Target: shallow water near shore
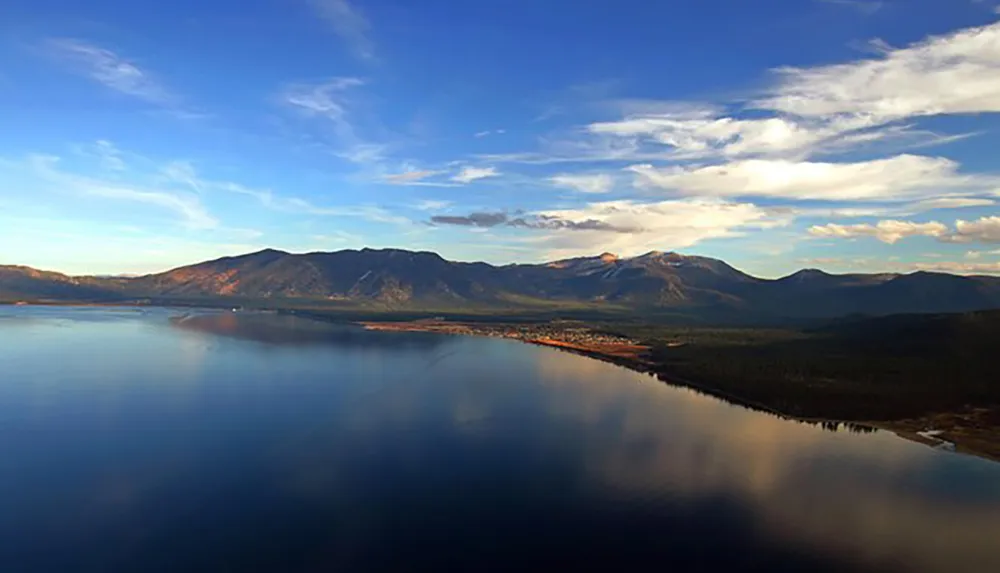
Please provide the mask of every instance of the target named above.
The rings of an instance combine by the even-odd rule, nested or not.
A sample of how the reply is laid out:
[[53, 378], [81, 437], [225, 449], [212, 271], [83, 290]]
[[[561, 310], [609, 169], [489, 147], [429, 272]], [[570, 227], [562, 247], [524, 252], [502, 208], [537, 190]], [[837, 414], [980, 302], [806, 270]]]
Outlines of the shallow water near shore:
[[0, 315], [0, 572], [95, 571], [412, 571], [601, 568], [617, 571], [704, 570], [962, 572], [1000, 571], [1000, 463], [930, 449], [884, 432], [833, 431], [749, 410], [597, 360], [515, 341], [418, 333], [377, 332], [280, 315], [159, 309], [6, 307]]

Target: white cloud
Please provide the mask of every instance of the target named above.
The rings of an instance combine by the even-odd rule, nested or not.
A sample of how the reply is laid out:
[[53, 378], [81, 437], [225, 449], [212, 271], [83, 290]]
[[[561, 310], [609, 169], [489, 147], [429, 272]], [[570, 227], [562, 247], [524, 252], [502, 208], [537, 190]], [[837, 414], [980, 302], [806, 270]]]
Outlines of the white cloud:
[[499, 176], [501, 174], [493, 167], [479, 167], [465, 166], [458, 174], [454, 175], [451, 179], [456, 182], [467, 184], [477, 180]]
[[609, 174], [560, 174], [550, 178], [551, 183], [556, 186], [570, 189], [584, 193], [591, 193], [596, 194], [608, 192], [614, 187], [614, 180]]
[[832, 223], [824, 225], [811, 226], [808, 231], [813, 236], [824, 238], [844, 238], [873, 237], [885, 243], [893, 244], [904, 238], [914, 236], [945, 237], [948, 233], [948, 226], [938, 222], [917, 223], [908, 221], [890, 220], [883, 220], [874, 225], [868, 224], [841, 225]]
[[309, 0], [313, 7], [322, 18], [327, 21], [337, 35], [348, 45], [351, 50], [359, 59], [371, 61], [376, 59], [374, 42], [369, 37], [371, 27], [369, 21], [361, 11], [346, 0]]
[[[760, 210], [770, 217], [818, 216], [841, 217], [871, 216], [885, 219], [873, 224], [814, 226], [811, 233], [831, 237], [871, 237], [891, 243], [913, 236], [928, 236], [940, 241], [983, 242], [997, 241], [991, 218], [956, 222], [952, 227], [937, 221], [922, 223], [902, 220], [926, 211], [991, 207], [996, 201], [985, 197], [1000, 188], [1000, 176], [963, 172], [958, 162], [944, 157], [899, 153], [898, 148], [939, 145], [967, 137], [969, 133], [943, 134], [927, 131], [919, 120], [932, 116], [1000, 112], [1000, 25], [966, 29], [899, 48], [880, 41], [869, 42], [870, 54], [842, 64], [781, 69], [757, 97], [723, 106], [670, 102], [601, 102], [605, 111], [612, 105], [619, 117], [542, 137], [538, 151], [479, 157], [482, 161], [545, 164], [568, 162], [630, 162], [638, 189], [663, 191], [665, 197], [716, 198], [736, 201], [781, 200], [778, 206]], [[611, 241], [609, 233], [579, 225], [573, 232], [549, 232], [543, 240], [560, 240], [572, 251], [570, 242], [588, 235]], [[597, 191], [605, 188], [578, 175], [549, 175], [549, 183], [575, 189]], [[861, 160], [824, 161], [816, 155], [874, 149], [876, 144], [884, 156]], [[833, 2], [874, 12], [880, 3], [846, 0]], [[612, 240], [627, 241], [625, 232]], [[569, 219], [582, 224], [591, 219]]]
[[[619, 121], [593, 123], [587, 127], [588, 132], [625, 138], [638, 138], [673, 149], [671, 157], [677, 159], [706, 157], [716, 155], [735, 157], [745, 155], [764, 154], [787, 155], [800, 153], [848, 131], [870, 126], [856, 122], [841, 121], [825, 123], [777, 117], [758, 119], [738, 119], [726, 116], [718, 109], [707, 108], [700, 110], [694, 110], [628, 117]], [[870, 139], [881, 139], [889, 136], [890, 132], [880, 131], [863, 134]]]
[[842, 225], [833, 223], [812, 226], [807, 230], [812, 236], [828, 238], [843, 238], [874, 237], [884, 242], [892, 244], [906, 237], [917, 236], [933, 237], [943, 242], [960, 243], [1000, 243], [1000, 216], [988, 216], [973, 221], [957, 220], [953, 230], [941, 223], [934, 221], [924, 223], [896, 220], [883, 220], [874, 225], [869, 224]]
[[911, 117], [989, 112], [1000, 112], [1000, 22], [987, 26], [965, 29], [947, 35], [932, 37], [907, 47], [886, 52], [882, 57], [841, 64], [808, 68], [784, 68], [778, 71], [780, 78], [772, 93], [753, 103], [756, 107], [803, 117], [868, 117], [872, 123], [884, 123]]
[[1000, 216], [989, 216], [973, 221], [957, 220], [955, 226], [955, 233], [948, 239], [953, 242], [970, 243], [970, 242], [991, 243], [1000, 243]]
[[134, 63], [128, 61], [112, 51], [77, 39], [53, 39], [47, 43], [54, 55], [67, 62], [79, 73], [115, 91], [153, 103], [162, 104], [169, 103], [173, 98], [163, 86], [147, 72]]
[[689, 195], [779, 197], [792, 199], [851, 200], [861, 201], [906, 199], [940, 194], [941, 189], [969, 188], [994, 185], [996, 181], [958, 174], [958, 164], [950, 159], [910, 155], [901, 155], [884, 159], [853, 163], [800, 162], [785, 160], [744, 160], [722, 165], [700, 166], [678, 166], [658, 169], [650, 165], [638, 165], [628, 168], [638, 175], [637, 186], [647, 188], [659, 188]]
[[637, 255], [651, 250], [684, 249], [708, 239], [737, 236], [749, 230], [768, 228], [786, 224], [787, 220], [752, 204], [698, 199], [685, 199], [646, 203], [627, 201], [596, 202], [579, 209], [550, 210], [537, 212], [535, 216], [567, 222], [572, 225], [530, 239], [551, 258], [578, 256], [607, 251], [626, 256]]
[[[657, 159], [686, 160], [704, 158], [781, 157], [801, 160], [820, 153], [840, 152], [881, 142], [914, 147], [947, 143], [971, 134], [939, 134], [918, 128], [911, 120], [940, 114], [1000, 113], [1000, 23], [928, 39], [900, 49], [877, 40], [868, 42], [874, 56], [837, 65], [776, 69], [776, 79], [750, 102], [730, 102], [726, 107], [675, 102], [643, 102], [617, 106], [624, 115], [620, 120], [591, 123], [585, 130], [595, 141], [573, 136], [573, 141], [547, 143], [548, 152], [499, 155], [493, 160], [536, 163], [568, 161], [641, 161]], [[879, 3], [850, 0], [836, 0], [845, 5], [868, 8]]]

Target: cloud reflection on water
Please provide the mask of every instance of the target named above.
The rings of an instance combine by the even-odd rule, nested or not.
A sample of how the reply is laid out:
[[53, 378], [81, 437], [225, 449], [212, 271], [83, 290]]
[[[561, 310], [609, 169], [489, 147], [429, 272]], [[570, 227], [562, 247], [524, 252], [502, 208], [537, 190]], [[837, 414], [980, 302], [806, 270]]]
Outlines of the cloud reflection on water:
[[537, 355], [540, 380], [556, 389], [554, 412], [580, 416], [587, 426], [608, 429], [607, 419], [620, 419], [614, 439], [594, 440], [597, 446], [585, 450], [585, 465], [595, 478], [623, 495], [655, 495], [659, 490], [694, 497], [736, 494], [774, 535], [858, 556], [874, 564], [900, 563], [914, 571], [1000, 571], [1000, 480], [985, 488], [989, 501], [962, 494], [963, 480], [1000, 475], [992, 462], [940, 453], [883, 432], [873, 435], [835, 433], [730, 405], [690, 390], [621, 379], [637, 377], [602, 363], [546, 352]]
[[[510, 341], [383, 333], [267, 315], [218, 313], [195, 316], [172, 326], [164, 315], [136, 321], [87, 322], [86, 328], [57, 328], [44, 321], [0, 328], [21, 334], [0, 355], [19, 367], [0, 389], [0, 417], [16, 435], [36, 437], [8, 446], [6, 486], [42, 493], [11, 498], [21, 532], [53, 531], [94, 551], [106, 536], [135, 532], [122, 546], [140, 556], [147, 540], [187, 526], [194, 510], [223, 523], [253, 523], [248, 539], [275, 534], [265, 517], [278, 510], [302, 535], [319, 532], [309, 519], [337, 522], [340, 548], [368, 547], [392, 532], [419, 537], [443, 532], [448, 519], [468, 520], [465, 543], [481, 543], [474, 521], [534, 518], [543, 536], [579, 535], [608, 528], [638, 536], [662, 526], [661, 536], [714, 535], [737, 552], [756, 552], [780, 563], [927, 572], [1000, 571], [1000, 465], [929, 449], [886, 434], [835, 433], [747, 410], [594, 360]], [[42, 359], [52, 339], [70, 349], [60, 361]], [[660, 539], [661, 548], [684, 552], [684, 539]], [[119, 358], [106, 365], [90, 359], [98, 350]], [[46, 407], [26, 417], [23, 409], [42, 400]], [[423, 532], [398, 529], [422, 524]]]

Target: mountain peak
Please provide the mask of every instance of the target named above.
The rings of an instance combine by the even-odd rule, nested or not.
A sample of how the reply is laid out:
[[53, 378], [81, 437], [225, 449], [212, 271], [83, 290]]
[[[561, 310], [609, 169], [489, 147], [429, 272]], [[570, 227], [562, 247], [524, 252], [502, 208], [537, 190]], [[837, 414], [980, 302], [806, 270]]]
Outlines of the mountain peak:
[[805, 268], [807, 269], [802, 269], [788, 276], [788, 278], [797, 277], [805, 278], [808, 277], [820, 277], [833, 276], [825, 271], [815, 268]]
[[605, 252], [598, 256], [600, 260], [606, 263], [611, 263], [616, 262], [620, 259], [617, 255], [609, 252]]
[[289, 255], [290, 253], [280, 250], [272, 248], [265, 248], [265, 249], [242, 256], [248, 258], [253, 258], [275, 256], [280, 256]]
[[657, 260], [664, 259], [674, 261], [684, 260], [691, 258], [676, 252], [653, 250], [638, 256], [634, 257], [637, 260]]

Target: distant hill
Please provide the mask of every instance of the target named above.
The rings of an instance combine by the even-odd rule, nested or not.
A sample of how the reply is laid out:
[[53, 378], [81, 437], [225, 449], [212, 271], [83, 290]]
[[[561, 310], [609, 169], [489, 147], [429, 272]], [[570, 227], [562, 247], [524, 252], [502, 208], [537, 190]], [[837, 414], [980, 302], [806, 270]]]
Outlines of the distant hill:
[[875, 315], [905, 313], [962, 312], [1000, 307], [1000, 278], [958, 276], [938, 273], [833, 275], [817, 270], [804, 270], [777, 280], [760, 279], [742, 272], [718, 259], [656, 251], [632, 258], [620, 258], [610, 253], [540, 264], [494, 265], [448, 261], [434, 253], [389, 249], [370, 249], [294, 254], [271, 249], [240, 256], [223, 258], [146, 276], [125, 278], [73, 277], [21, 267], [0, 267], [0, 296], [19, 298], [87, 299], [133, 297], [182, 299], [212, 297], [346, 303], [378, 303], [384, 307], [408, 309], [479, 306], [526, 307], [584, 304], [597, 308], [606, 305], [654, 312], [674, 311], [722, 317], [759, 316], [798, 318], [825, 318], [857, 314]]
[[17, 300], [21, 299], [34, 300], [66, 300], [102, 300], [120, 297], [122, 287], [119, 281], [114, 279], [101, 279], [93, 277], [73, 277], [58, 273], [38, 270], [22, 266], [0, 266], [0, 300]]

